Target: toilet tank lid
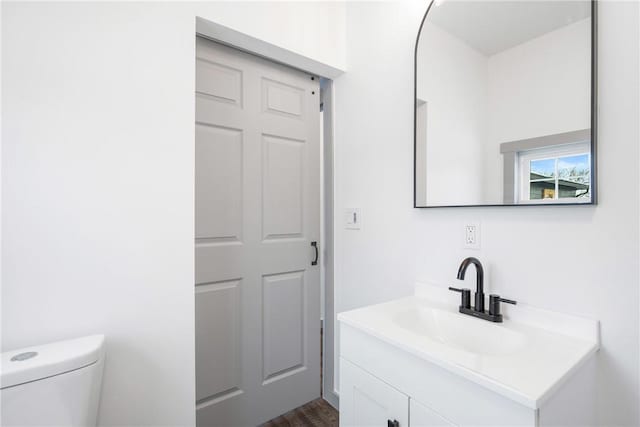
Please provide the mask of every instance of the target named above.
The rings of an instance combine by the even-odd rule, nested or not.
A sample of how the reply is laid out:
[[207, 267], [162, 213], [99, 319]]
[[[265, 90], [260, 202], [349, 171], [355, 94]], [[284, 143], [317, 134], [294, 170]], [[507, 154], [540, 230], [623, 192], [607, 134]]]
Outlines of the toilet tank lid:
[[0, 376], [0, 389], [42, 379], [78, 369], [93, 364], [104, 357], [104, 335], [94, 335], [85, 337], [24, 348], [1, 353]]

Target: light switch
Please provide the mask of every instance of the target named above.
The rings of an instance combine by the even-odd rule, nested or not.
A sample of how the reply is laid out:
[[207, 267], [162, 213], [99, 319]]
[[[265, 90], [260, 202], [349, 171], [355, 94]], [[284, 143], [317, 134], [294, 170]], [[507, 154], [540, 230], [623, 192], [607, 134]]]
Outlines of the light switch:
[[352, 229], [357, 230], [361, 229], [361, 213], [359, 208], [348, 208], [344, 210], [345, 226], [346, 229]]

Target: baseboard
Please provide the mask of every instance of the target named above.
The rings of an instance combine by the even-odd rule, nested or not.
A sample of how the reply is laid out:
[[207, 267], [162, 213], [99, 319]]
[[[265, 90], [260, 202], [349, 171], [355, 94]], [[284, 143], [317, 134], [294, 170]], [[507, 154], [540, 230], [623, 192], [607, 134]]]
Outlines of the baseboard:
[[339, 411], [339, 397], [335, 392], [331, 391], [331, 392], [324, 394], [323, 394], [322, 398], [327, 402], [334, 408]]

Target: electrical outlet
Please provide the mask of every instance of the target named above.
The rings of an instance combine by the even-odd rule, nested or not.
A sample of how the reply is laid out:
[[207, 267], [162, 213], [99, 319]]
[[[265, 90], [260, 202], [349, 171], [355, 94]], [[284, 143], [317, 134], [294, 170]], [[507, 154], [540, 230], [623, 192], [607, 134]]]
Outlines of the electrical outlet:
[[480, 224], [475, 222], [467, 222], [464, 227], [464, 248], [473, 249], [480, 249]]

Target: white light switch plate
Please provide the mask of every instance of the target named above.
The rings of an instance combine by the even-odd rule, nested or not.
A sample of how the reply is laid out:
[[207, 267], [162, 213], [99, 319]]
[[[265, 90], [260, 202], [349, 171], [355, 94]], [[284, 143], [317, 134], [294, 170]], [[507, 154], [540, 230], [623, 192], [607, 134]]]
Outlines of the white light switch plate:
[[345, 229], [352, 229], [357, 230], [361, 229], [362, 218], [361, 217], [361, 212], [359, 208], [348, 208], [344, 212]]

